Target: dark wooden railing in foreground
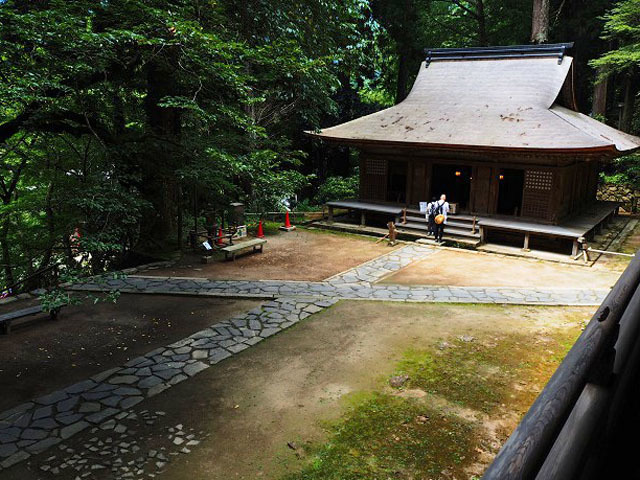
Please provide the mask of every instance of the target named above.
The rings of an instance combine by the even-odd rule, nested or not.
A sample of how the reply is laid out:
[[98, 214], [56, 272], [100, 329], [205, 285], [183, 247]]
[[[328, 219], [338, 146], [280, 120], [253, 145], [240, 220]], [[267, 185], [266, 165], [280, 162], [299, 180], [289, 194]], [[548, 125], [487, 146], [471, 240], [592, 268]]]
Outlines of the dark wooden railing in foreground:
[[601, 475], [606, 463], [609, 449], [627, 409], [640, 369], [640, 344], [638, 340], [640, 331], [640, 251], [633, 259], [545, 387], [485, 472], [483, 480], [532, 479], [563, 479], [615, 478]]

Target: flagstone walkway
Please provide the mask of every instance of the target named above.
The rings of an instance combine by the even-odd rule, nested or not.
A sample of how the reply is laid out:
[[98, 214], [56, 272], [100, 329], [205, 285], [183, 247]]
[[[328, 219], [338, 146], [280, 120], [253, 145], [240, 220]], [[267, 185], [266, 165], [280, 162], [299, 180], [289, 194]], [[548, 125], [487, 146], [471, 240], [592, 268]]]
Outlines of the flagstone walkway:
[[[607, 294], [606, 290], [580, 289], [537, 289], [378, 285], [373, 283], [419, 259], [438, 253], [434, 248], [410, 245], [389, 253], [321, 282], [283, 281], [241, 281], [139, 276], [110, 280], [106, 284], [90, 281], [72, 286], [74, 290], [97, 291], [116, 288], [127, 293], [248, 297], [271, 300], [257, 308], [193, 334], [184, 339], [131, 360], [123, 366], [108, 370], [76, 384], [25, 403], [0, 414], [0, 471], [27, 459], [91, 427], [115, 428], [114, 418], [129, 415], [132, 407], [191, 377], [219, 362], [295, 324], [301, 320], [334, 304], [341, 299], [358, 299], [386, 301], [488, 303], [547, 305], [599, 305]], [[82, 477], [92, 466], [80, 462], [75, 468]]]

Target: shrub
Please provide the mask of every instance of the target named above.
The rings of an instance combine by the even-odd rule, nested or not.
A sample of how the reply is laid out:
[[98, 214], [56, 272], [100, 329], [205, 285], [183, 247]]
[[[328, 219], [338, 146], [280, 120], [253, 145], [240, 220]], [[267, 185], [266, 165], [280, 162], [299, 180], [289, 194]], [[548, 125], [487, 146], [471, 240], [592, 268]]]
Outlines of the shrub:
[[322, 205], [328, 201], [341, 200], [349, 198], [356, 198], [359, 186], [359, 175], [356, 173], [348, 177], [342, 177], [338, 176], [328, 177], [326, 181], [319, 186], [317, 194], [315, 198], [315, 203]]

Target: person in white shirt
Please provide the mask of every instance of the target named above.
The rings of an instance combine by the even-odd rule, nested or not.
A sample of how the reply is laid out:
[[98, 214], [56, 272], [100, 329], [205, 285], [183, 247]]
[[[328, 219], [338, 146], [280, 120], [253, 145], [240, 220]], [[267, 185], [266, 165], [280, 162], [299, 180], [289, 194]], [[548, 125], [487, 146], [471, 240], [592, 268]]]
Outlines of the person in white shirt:
[[442, 243], [442, 239], [444, 231], [444, 227], [447, 222], [449, 210], [450, 210], [449, 204], [446, 200], [446, 195], [442, 194], [440, 198], [436, 204], [434, 210], [434, 215], [436, 216], [440, 214], [444, 215], [444, 221], [439, 224], [435, 223], [435, 239], [437, 243]]

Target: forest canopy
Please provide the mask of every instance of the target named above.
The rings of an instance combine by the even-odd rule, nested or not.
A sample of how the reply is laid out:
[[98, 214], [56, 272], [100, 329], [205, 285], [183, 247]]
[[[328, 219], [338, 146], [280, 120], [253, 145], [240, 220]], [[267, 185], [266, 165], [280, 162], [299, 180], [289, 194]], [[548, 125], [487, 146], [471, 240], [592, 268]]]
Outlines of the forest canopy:
[[[122, 265], [132, 253], [153, 254], [179, 248], [194, 217], [218, 222], [231, 202], [242, 201], [254, 212], [278, 209], [283, 198], [296, 195], [309, 205], [354, 192], [356, 160], [347, 150], [312, 143], [302, 132], [342, 122], [396, 103], [406, 97], [427, 47], [454, 47], [574, 41], [578, 104], [581, 110], [633, 134], [640, 131], [640, 109], [637, 99], [640, 82], [640, 0], [512, 0], [208, 0], [171, 1], [145, 0], [66, 1], [62, 0], [0, 0], [0, 281], [4, 290], [53, 265], [77, 266], [77, 249], [91, 254], [81, 266], [91, 274]], [[610, 173], [625, 182], [638, 184], [638, 157], [622, 159]]]

